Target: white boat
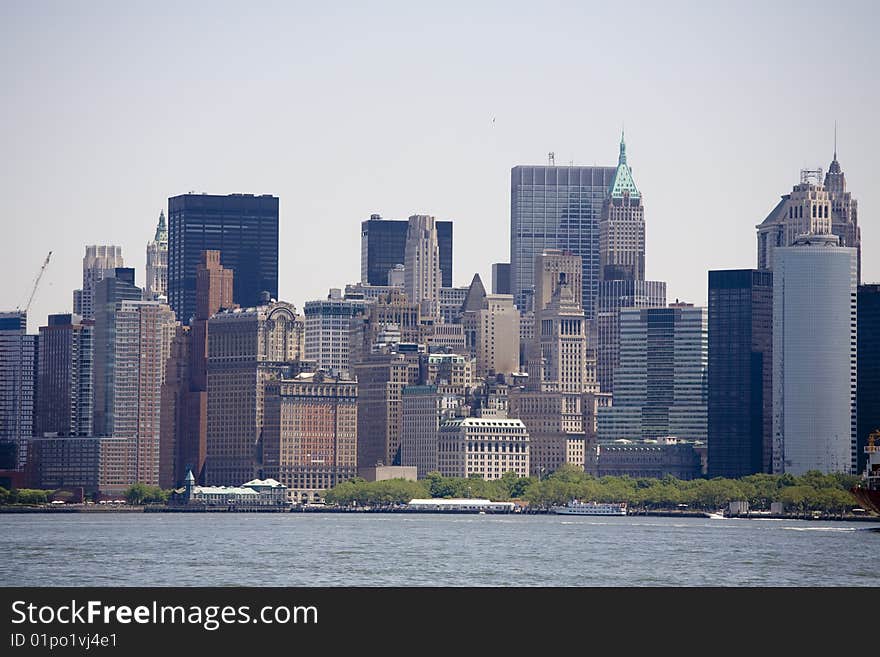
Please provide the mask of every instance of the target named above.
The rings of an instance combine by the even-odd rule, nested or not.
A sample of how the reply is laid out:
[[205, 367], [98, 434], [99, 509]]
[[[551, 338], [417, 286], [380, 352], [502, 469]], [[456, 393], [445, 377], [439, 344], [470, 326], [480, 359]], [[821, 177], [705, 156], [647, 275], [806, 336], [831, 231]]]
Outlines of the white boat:
[[725, 517], [723, 512], [721, 511], [717, 511], [719, 512], [706, 512], [705, 515], [707, 518], [716, 519], [724, 519]]
[[577, 500], [573, 500], [564, 506], [553, 506], [550, 511], [557, 514], [570, 515], [593, 515], [604, 516], [608, 515], [617, 516], [623, 516], [627, 515], [627, 506], [625, 502], [615, 503], [581, 502]]

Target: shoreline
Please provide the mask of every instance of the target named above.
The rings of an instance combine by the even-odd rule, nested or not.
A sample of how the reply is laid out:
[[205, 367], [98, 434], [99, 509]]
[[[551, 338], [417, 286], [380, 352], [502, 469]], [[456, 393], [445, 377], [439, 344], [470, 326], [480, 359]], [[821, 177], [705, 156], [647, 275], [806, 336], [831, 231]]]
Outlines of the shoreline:
[[[553, 515], [549, 510], [522, 511], [518, 512], [498, 511], [485, 511], [481, 512], [473, 510], [385, 508], [351, 509], [347, 508], [259, 507], [252, 508], [161, 506], [126, 506], [102, 507], [94, 505], [70, 505], [63, 507], [0, 506], [0, 514], [103, 514], [122, 513], [126, 514], [149, 513], [316, 513], [393, 514], [501, 515], [510, 516]], [[866, 522], [880, 523], [880, 516], [864, 515], [840, 515], [815, 517], [809, 514], [779, 514], [750, 513], [739, 515], [727, 515], [722, 519], [758, 520], [762, 519], [783, 520]], [[698, 511], [656, 510], [635, 510], [627, 513], [626, 517], [653, 517], [698, 518], [711, 519], [706, 512]], [[585, 515], [577, 517], [606, 517], [601, 515]]]

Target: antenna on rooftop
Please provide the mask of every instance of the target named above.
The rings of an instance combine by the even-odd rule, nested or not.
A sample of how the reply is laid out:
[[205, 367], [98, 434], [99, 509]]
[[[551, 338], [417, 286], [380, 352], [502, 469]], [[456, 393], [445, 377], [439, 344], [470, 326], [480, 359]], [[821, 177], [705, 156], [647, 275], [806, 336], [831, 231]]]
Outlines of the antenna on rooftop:
[[548, 155], [548, 162], [549, 166], [555, 166], [555, 152], [549, 152]]

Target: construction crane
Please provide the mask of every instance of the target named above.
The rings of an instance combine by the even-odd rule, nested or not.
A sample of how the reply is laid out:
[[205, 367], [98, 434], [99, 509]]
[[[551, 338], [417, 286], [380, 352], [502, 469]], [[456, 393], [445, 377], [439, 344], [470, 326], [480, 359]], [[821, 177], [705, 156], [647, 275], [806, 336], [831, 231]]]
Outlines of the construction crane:
[[24, 309], [24, 313], [27, 313], [33, 300], [41, 279], [49, 263], [53, 251], [49, 251], [36, 278], [26, 305]]

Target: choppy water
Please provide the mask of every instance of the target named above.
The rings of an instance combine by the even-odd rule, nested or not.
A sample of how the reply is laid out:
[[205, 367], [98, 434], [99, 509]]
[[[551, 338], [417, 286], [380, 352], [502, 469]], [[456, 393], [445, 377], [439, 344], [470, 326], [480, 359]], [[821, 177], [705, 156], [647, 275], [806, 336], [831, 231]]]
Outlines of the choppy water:
[[600, 517], [372, 514], [113, 514], [0, 514], [0, 585], [14, 586], [538, 586], [879, 586], [880, 570], [872, 556], [880, 552], [880, 523], [869, 523], [645, 517], [604, 518]]

